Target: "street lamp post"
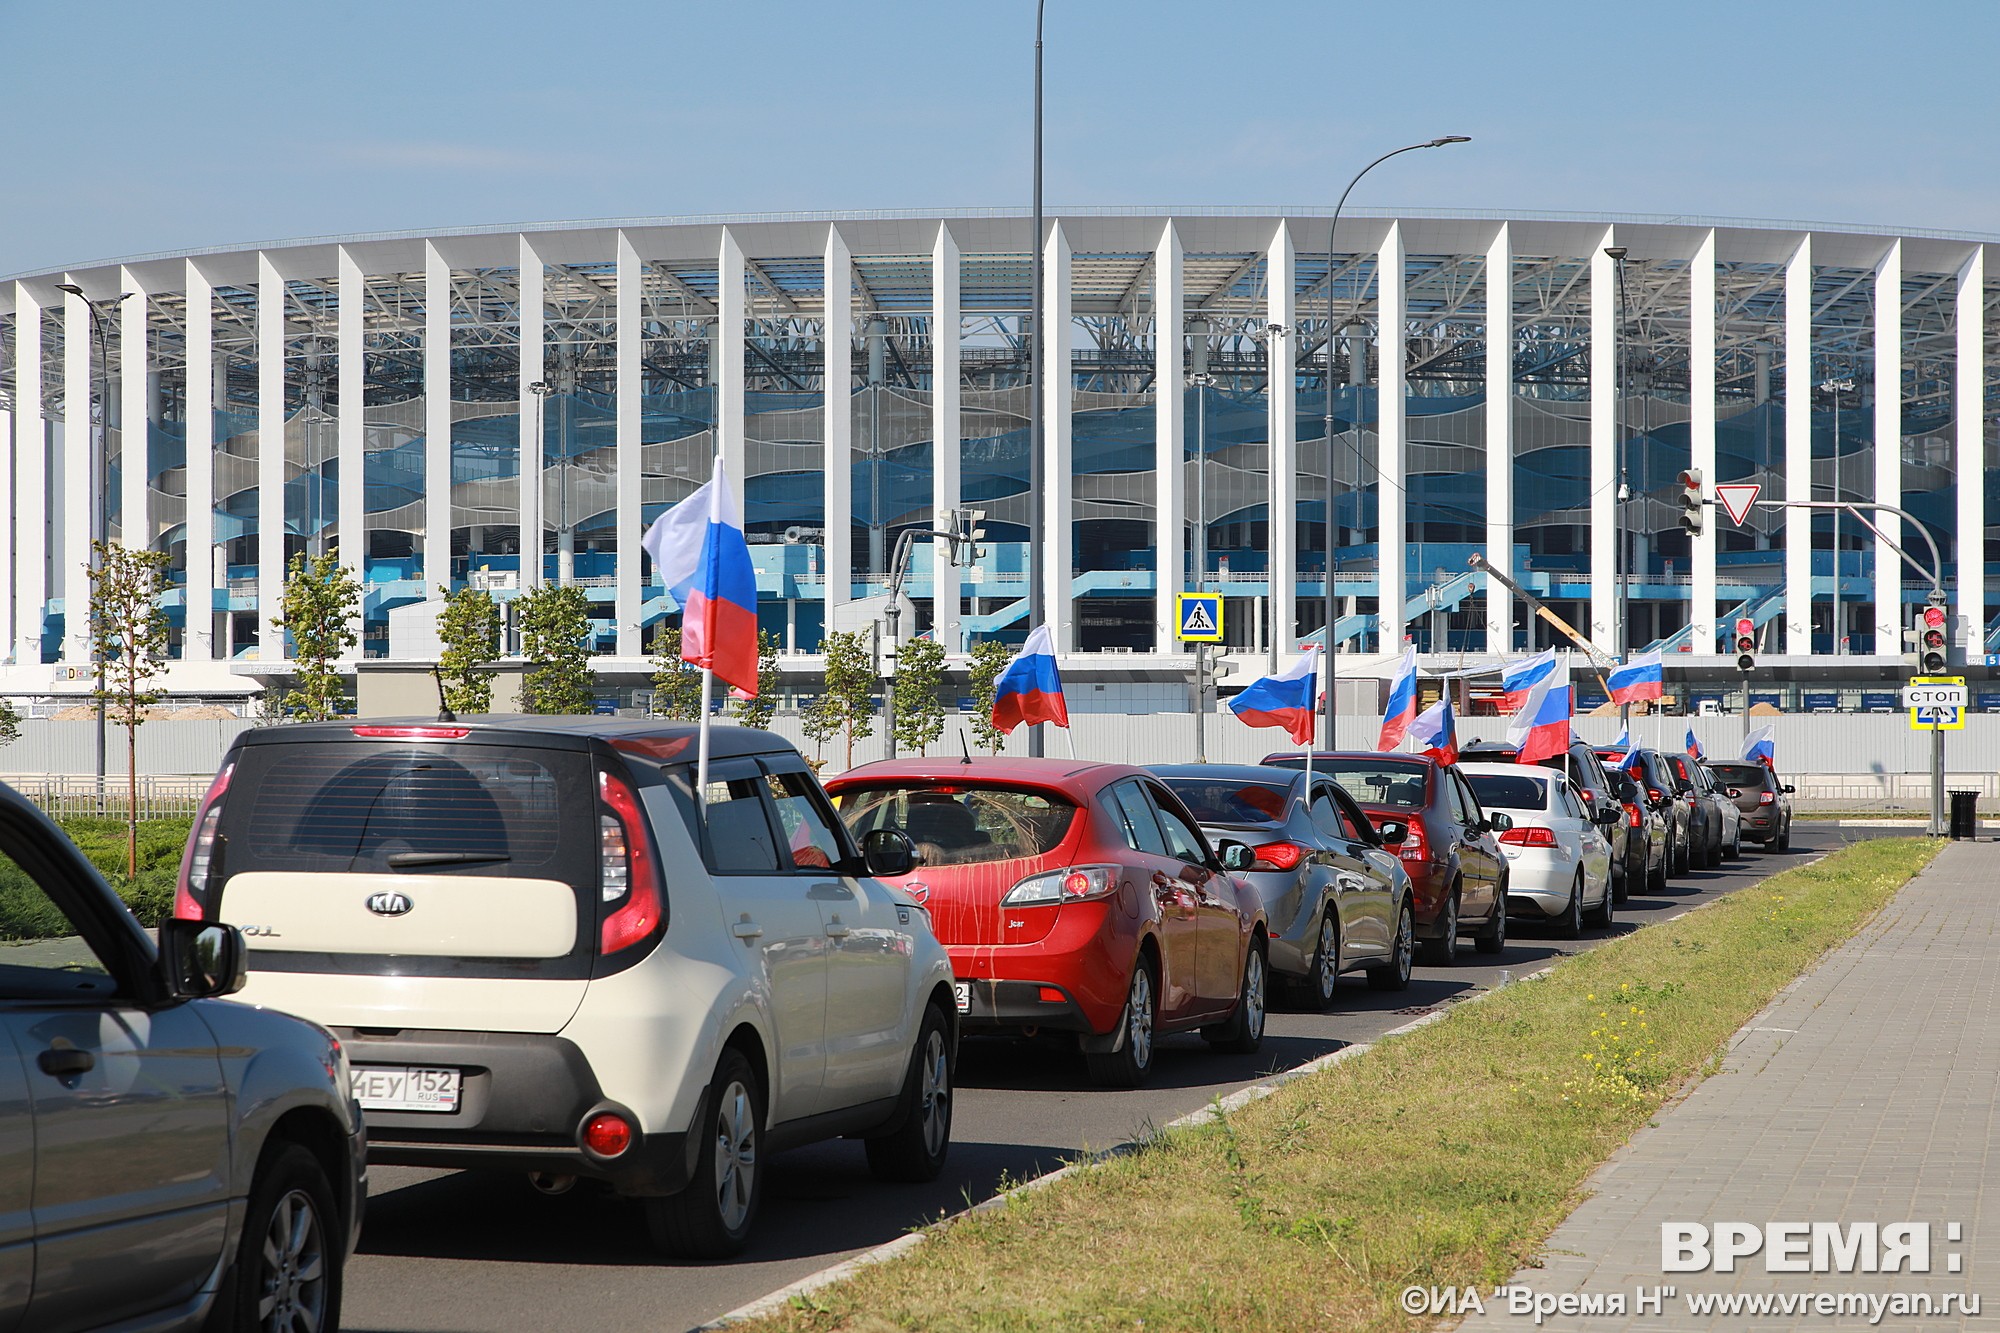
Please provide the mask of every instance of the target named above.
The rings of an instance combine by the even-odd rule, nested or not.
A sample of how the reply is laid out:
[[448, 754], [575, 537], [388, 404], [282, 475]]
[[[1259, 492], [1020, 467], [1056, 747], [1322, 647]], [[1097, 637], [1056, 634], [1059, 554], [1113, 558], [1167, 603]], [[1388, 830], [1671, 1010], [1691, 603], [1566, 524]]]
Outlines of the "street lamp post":
[[[95, 456], [91, 463], [91, 521], [92, 543], [88, 568], [93, 574], [102, 568], [101, 545], [108, 540], [108, 431], [109, 409], [108, 342], [98, 304], [90, 300], [78, 284], [62, 283], [56, 289], [83, 299], [97, 346], [98, 427]], [[93, 632], [91, 650], [96, 693], [95, 708], [95, 777], [97, 810], [101, 814], [104, 808], [107, 753], [107, 713], [105, 697], [105, 663]], [[113, 300], [121, 302], [132, 294], [122, 292]]]
[[[1335, 682], [1335, 626], [1336, 592], [1333, 574], [1336, 541], [1335, 486], [1333, 459], [1335, 413], [1334, 360], [1335, 313], [1334, 269], [1335, 241], [1339, 217], [1348, 195], [1363, 176], [1389, 158], [1414, 150], [1470, 142], [1470, 136], [1452, 135], [1400, 147], [1375, 158], [1354, 175], [1338, 199], [1329, 223], [1326, 279], [1328, 318], [1324, 344], [1325, 376], [1324, 438], [1327, 466], [1324, 521], [1326, 556], [1323, 635], [1324, 639], [1325, 704], [1324, 731], [1327, 748], [1335, 747], [1334, 723], [1337, 713]], [[1378, 580], [1389, 577], [1401, 578], [1404, 571], [1381, 571], [1378, 560]]]
[[[1615, 263], [1619, 313], [1619, 321], [1614, 343], [1616, 349], [1614, 387], [1616, 397], [1615, 426], [1617, 441], [1616, 543], [1614, 553], [1614, 572], [1617, 584], [1615, 649], [1622, 664], [1629, 656], [1630, 573], [1637, 556], [1636, 549], [1628, 549], [1628, 543], [1634, 543], [1629, 514], [1630, 492], [1627, 467], [1629, 447], [1625, 422], [1626, 378], [1626, 338], [1628, 314], [1625, 266], [1629, 250], [1622, 246], [1609, 246], [1603, 252]], [[1619, 710], [1621, 724], [1629, 725], [1629, 705], [1621, 704]]]
[[[1045, 622], [1046, 602], [1044, 591], [1045, 541], [1059, 541], [1066, 554], [1068, 547], [1067, 515], [1056, 515], [1046, 527], [1035, 520], [1042, 503], [1043, 405], [1044, 401], [1043, 270], [1042, 130], [1043, 108], [1043, 27], [1045, 0], [1037, 0], [1034, 54], [1033, 109], [1031, 279], [1029, 330], [1030, 338], [1030, 455], [1028, 471], [1028, 528], [1029, 621], [1031, 630]], [[1040, 758], [1044, 753], [1041, 724], [1028, 727], [1029, 755]], [[1063, 646], [1059, 641], [1054, 645], [1059, 653]]]
[[[534, 397], [536, 406], [533, 442], [536, 481], [533, 511], [534, 530], [531, 542], [529, 533], [523, 532], [519, 544], [524, 560], [532, 560], [532, 577], [524, 566], [522, 582], [524, 591], [540, 588], [543, 580], [542, 551], [542, 504], [541, 465], [545, 457], [545, 426], [546, 400], [552, 389], [547, 382], [538, 380], [528, 384], [527, 388]], [[526, 467], [529, 460], [523, 458], [521, 466]]]
[[[1197, 393], [1196, 436], [1195, 517], [1193, 555], [1194, 592], [1204, 592], [1207, 575], [1206, 486], [1206, 396], [1213, 379], [1208, 370], [1208, 340], [1210, 325], [1204, 317], [1197, 315], [1188, 319], [1186, 332], [1192, 340], [1192, 370], [1189, 378]], [[1205, 717], [1208, 705], [1207, 644], [1197, 640], [1195, 647], [1195, 753], [1196, 763], [1205, 763]]]

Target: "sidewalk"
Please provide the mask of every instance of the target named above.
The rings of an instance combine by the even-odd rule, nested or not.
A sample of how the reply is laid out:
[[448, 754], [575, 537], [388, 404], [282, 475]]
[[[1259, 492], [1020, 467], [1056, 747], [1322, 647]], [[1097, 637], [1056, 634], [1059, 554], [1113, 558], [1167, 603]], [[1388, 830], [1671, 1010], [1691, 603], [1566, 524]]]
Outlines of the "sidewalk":
[[[1512, 1283], [1548, 1300], [1574, 1292], [1588, 1304], [1549, 1314], [1542, 1326], [1555, 1329], [1760, 1330], [1868, 1327], [1904, 1330], [2000, 1327], [2000, 1000], [2000, 842], [1954, 842], [1864, 930], [1791, 987], [1735, 1036], [1722, 1068], [1615, 1155], [1588, 1183], [1595, 1192], [1550, 1238], [1543, 1268], [1522, 1270]], [[1831, 1252], [1817, 1270], [1766, 1273], [1764, 1251], [1735, 1261], [1735, 1271], [1663, 1272], [1663, 1223], [1807, 1223], [1930, 1224], [1929, 1272], [1844, 1272]], [[1930, 1296], [1934, 1310], [1945, 1293], [1976, 1293], [1982, 1313], [1921, 1316], [1921, 1304], [1875, 1306], [1899, 1293]], [[1465, 1320], [1463, 1329], [1533, 1329], [1535, 1320], [1482, 1290], [1487, 1312]], [[1734, 1292], [1750, 1299], [1804, 1297], [1808, 1308], [1745, 1304], [1730, 1312], [1689, 1302]], [[1853, 1294], [1846, 1313], [1809, 1304]], [[1635, 1309], [1641, 1291], [1658, 1304]], [[1624, 1314], [1608, 1305], [1622, 1294]]]

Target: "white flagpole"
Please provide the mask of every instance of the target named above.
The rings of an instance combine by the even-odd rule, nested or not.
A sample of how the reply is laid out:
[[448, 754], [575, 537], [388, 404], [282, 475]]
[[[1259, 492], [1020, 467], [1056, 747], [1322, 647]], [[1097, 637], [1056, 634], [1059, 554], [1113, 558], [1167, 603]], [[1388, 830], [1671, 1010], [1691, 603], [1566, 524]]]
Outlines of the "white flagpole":
[[1076, 758], [1071, 728], [1066, 725], [1060, 728], [1065, 738], [1065, 742], [1069, 756], [1072, 760]]
[[703, 811], [705, 823], [705, 800], [708, 781], [710, 750], [710, 718], [714, 679], [712, 667], [703, 667], [702, 672], [702, 682], [699, 720], [696, 799], [698, 808]]

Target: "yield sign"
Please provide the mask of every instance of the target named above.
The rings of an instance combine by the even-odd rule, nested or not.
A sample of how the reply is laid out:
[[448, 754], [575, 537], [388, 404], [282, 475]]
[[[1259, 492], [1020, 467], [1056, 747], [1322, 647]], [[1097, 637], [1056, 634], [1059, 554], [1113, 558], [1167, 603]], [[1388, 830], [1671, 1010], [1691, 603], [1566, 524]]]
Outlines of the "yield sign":
[[1760, 493], [1761, 483], [1719, 484], [1714, 488], [1717, 499], [1735, 524], [1741, 526]]

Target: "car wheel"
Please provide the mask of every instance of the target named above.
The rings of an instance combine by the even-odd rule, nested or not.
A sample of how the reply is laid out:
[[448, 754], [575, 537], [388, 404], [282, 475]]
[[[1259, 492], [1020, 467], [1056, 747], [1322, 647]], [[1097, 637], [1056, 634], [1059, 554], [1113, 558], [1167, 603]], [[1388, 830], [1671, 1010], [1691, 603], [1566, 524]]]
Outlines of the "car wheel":
[[934, 1004], [926, 1008], [900, 1098], [902, 1114], [897, 1128], [888, 1134], [864, 1140], [870, 1170], [879, 1180], [922, 1184], [938, 1177], [949, 1150], [953, 1108], [953, 1057], [946, 1018]]
[[1584, 882], [1583, 874], [1580, 869], [1572, 885], [1572, 892], [1562, 915], [1554, 920], [1556, 931], [1563, 938], [1575, 939], [1581, 934], [1583, 913], [1582, 902]]
[[1671, 845], [1662, 855], [1658, 864], [1649, 871], [1647, 877], [1647, 889], [1656, 893], [1665, 891], [1667, 885], [1668, 867], [1671, 856]]
[[1367, 970], [1368, 984], [1374, 989], [1386, 991], [1401, 991], [1407, 989], [1411, 978], [1414, 952], [1414, 916], [1413, 909], [1406, 899], [1399, 913], [1390, 962]]
[[1128, 999], [1120, 1018], [1122, 1038], [1118, 1051], [1086, 1054], [1086, 1061], [1092, 1081], [1104, 1087], [1135, 1088], [1145, 1081], [1153, 1062], [1157, 1003], [1150, 963], [1142, 958], [1135, 966], [1128, 991]]
[[1742, 859], [1742, 839], [1740, 826], [1731, 844], [1730, 859]]
[[254, 1176], [240, 1242], [207, 1324], [208, 1330], [275, 1330], [279, 1333], [338, 1328], [342, 1289], [338, 1214], [330, 1185], [316, 1157], [298, 1144], [279, 1141], [268, 1144]]
[[1480, 954], [1493, 955], [1503, 952], [1506, 944], [1507, 921], [1506, 902], [1506, 885], [1504, 881], [1496, 885], [1492, 918], [1487, 927], [1474, 937], [1475, 947]]
[[1339, 975], [1339, 927], [1336, 912], [1330, 905], [1322, 916], [1315, 950], [1311, 960], [1309, 975], [1296, 984], [1294, 991], [1301, 1006], [1316, 1012], [1322, 1012], [1332, 1007]]
[[[1608, 882], [1600, 905], [1586, 914], [1586, 919], [1592, 927], [1609, 928], [1613, 922], [1617, 897]], [[1578, 899], [1580, 905], [1580, 889]]]
[[1267, 972], [1262, 938], [1253, 938], [1246, 954], [1236, 1007], [1228, 1021], [1202, 1030], [1201, 1035], [1217, 1050], [1234, 1054], [1254, 1054], [1261, 1044], [1266, 1023], [1267, 1009], [1266, 981]]
[[1788, 821], [1776, 843], [1776, 850], [1781, 853], [1789, 853], [1791, 841], [1791, 826]]
[[649, 1230], [656, 1245], [674, 1257], [718, 1260], [739, 1254], [747, 1243], [761, 1200], [761, 1128], [764, 1111], [762, 1089], [744, 1055], [733, 1049], [723, 1053], [711, 1084], [714, 1095], [706, 1110], [694, 1172], [687, 1187], [673, 1196], [644, 1199]]
[[[1635, 878], [1635, 873], [1628, 859], [1623, 868], [1624, 873], [1611, 877], [1607, 891], [1609, 898], [1620, 903], [1626, 901], [1630, 894], [1630, 887]], [[1643, 851], [1640, 868], [1636, 875], [1643, 876]]]
[[1461, 884], [1455, 880], [1447, 897], [1439, 937], [1426, 941], [1424, 947], [1425, 963], [1436, 966], [1453, 966], [1458, 958], [1458, 929], [1460, 910]]
[[1672, 843], [1672, 862], [1669, 873], [1675, 876], [1685, 876], [1689, 869], [1688, 858], [1689, 854], [1688, 841], [1685, 836], [1680, 836]]

